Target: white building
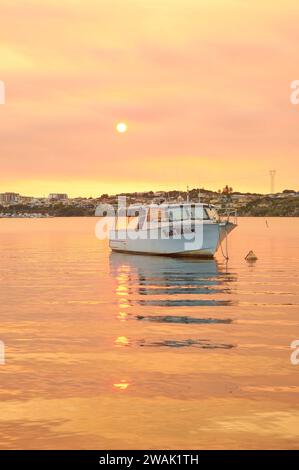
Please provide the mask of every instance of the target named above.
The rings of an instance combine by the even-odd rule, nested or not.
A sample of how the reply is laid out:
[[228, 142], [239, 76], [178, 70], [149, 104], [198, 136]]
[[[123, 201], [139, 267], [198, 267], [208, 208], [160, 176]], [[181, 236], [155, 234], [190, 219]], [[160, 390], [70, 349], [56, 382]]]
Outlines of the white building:
[[7, 192], [5, 193], [1, 193], [0, 196], [0, 204], [13, 204], [18, 202], [19, 198], [19, 193]]
[[50, 195], [49, 193], [48, 199], [51, 201], [64, 201], [68, 199], [68, 195], [63, 193], [51, 193]]

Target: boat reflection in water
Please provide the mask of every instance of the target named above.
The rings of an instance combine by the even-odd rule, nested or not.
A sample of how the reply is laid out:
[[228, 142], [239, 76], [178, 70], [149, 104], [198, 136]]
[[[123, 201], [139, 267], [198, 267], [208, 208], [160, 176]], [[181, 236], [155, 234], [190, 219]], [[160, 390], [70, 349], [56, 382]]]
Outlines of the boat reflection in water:
[[[214, 259], [202, 260], [148, 256], [114, 253], [110, 254], [110, 272], [117, 281], [116, 291], [119, 307], [118, 320], [125, 321], [130, 319], [160, 328], [163, 326], [163, 330], [168, 336], [172, 334], [171, 328], [177, 325], [187, 325], [182, 332], [180, 339], [166, 338], [159, 338], [154, 341], [140, 340], [139, 346], [158, 346], [171, 347], [229, 348], [233, 346], [220, 342], [213, 343], [205, 339], [193, 338], [194, 334], [200, 333], [200, 326], [227, 326], [233, 322], [225, 313], [225, 307], [233, 304], [230, 284], [236, 280], [235, 275], [228, 272], [225, 265], [217, 263]], [[216, 314], [215, 307], [223, 307], [220, 315]], [[170, 330], [164, 330], [167, 324]]]

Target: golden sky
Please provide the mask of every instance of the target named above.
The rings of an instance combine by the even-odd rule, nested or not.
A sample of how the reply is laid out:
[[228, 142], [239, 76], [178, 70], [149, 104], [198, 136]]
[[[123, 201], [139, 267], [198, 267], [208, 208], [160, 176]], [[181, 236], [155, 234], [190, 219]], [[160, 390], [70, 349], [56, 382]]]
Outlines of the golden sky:
[[[185, 189], [186, 185], [218, 189], [229, 183], [236, 190], [270, 192], [269, 169], [277, 169], [277, 190], [288, 188], [298, 189], [299, 107], [290, 103], [290, 83], [299, 77], [298, 58], [299, 0], [18, 0], [0, 0], [0, 79], [6, 84], [6, 104], [0, 106], [0, 191], [14, 191], [30, 195], [42, 195], [63, 190], [71, 196], [174, 188]], [[128, 123], [128, 131], [124, 134], [116, 133], [115, 126], [120, 120]]]

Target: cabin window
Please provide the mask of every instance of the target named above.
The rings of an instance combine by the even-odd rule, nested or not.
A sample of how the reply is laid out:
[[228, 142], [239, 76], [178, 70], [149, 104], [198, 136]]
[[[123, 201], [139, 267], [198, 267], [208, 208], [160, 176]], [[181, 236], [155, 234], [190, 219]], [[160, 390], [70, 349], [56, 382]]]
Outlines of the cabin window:
[[181, 205], [183, 206], [177, 206], [164, 208], [156, 207], [150, 207], [147, 212], [147, 222], [168, 222], [166, 221], [174, 222], [185, 221], [199, 219], [208, 220], [210, 219], [210, 215], [206, 208], [193, 205], [187, 206]]
[[129, 225], [131, 229], [142, 229], [144, 225], [146, 218], [146, 211], [144, 208], [134, 209], [130, 209], [129, 207], [127, 218], [128, 225]]
[[219, 221], [219, 216], [215, 208], [211, 207], [210, 206], [207, 210], [210, 219], [215, 221]]
[[210, 218], [208, 213], [205, 207], [196, 206], [192, 206], [192, 220], [198, 219], [209, 220]]
[[152, 207], [148, 209], [147, 216], [147, 222], [157, 221], [158, 219], [158, 212], [159, 212], [157, 208], [156, 207]]
[[209, 220], [209, 216], [205, 208], [201, 210], [196, 211], [196, 206], [192, 205], [194, 206], [185, 206], [179, 207], [169, 208], [169, 220], [172, 221], [193, 220], [198, 219], [202, 217], [204, 221], [205, 220]]
[[165, 209], [161, 208], [154, 207], [150, 207], [147, 213], [147, 221], [150, 222], [159, 222], [166, 221], [167, 219], [167, 213]]
[[169, 214], [169, 220], [173, 221], [175, 221], [173, 222], [182, 220], [183, 213], [182, 212], [182, 208], [180, 207], [175, 207], [173, 208], [169, 208], [168, 212]]

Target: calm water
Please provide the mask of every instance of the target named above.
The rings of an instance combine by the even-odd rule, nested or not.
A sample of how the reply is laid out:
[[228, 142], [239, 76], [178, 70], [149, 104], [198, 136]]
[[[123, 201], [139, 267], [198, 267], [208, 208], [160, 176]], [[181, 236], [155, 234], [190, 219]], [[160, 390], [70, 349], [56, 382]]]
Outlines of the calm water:
[[[299, 337], [299, 219], [268, 219], [268, 228], [264, 219], [240, 219], [238, 228], [231, 234], [229, 244], [230, 259], [227, 266], [219, 253], [215, 261], [189, 261], [177, 259], [110, 254], [106, 243], [94, 237], [95, 219], [73, 219], [0, 220], [0, 281], [1, 315], [0, 338], [6, 346], [6, 365], [0, 365], [0, 448], [9, 448], [125, 448], [179, 448], [190, 449], [215, 448], [299, 448], [299, 367], [290, 364], [290, 343]], [[243, 258], [252, 248], [260, 259], [254, 264], [247, 264]]]

